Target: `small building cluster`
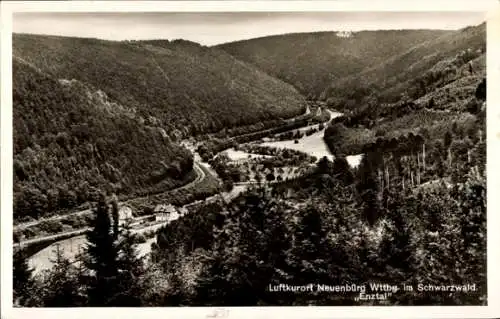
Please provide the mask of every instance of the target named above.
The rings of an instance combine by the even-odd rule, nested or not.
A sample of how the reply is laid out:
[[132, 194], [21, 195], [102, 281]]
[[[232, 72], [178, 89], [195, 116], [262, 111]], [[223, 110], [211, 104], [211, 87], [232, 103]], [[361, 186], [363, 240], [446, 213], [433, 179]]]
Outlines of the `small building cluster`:
[[183, 216], [188, 213], [187, 209], [183, 207], [176, 207], [170, 204], [160, 204], [155, 207], [154, 211], [155, 221], [166, 221], [176, 219]]

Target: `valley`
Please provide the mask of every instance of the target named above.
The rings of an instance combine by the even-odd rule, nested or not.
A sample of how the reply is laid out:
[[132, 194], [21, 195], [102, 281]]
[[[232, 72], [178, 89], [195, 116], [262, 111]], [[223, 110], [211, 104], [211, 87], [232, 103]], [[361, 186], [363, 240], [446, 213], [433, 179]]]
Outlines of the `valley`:
[[[185, 40], [137, 40], [115, 41], [86, 38], [13, 34], [13, 220], [15, 303], [34, 307], [65, 306], [239, 306], [480, 305], [486, 302], [486, 78], [485, 23], [457, 30], [385, 30], [344, 33], [322, 32], [277, 35], [208, 46]], [[298, 286], [314, 282], [365, 285], [375, 281], [394, 285], [434, 282], [446, 285], [465, 282], [477, 284], [478, 290], [466, 295], [419, 294], [407, 290], [382, 300], [356, 300], [352, 294], [290, 294], [269, 291], [267, 287], [285, 282]]]
[[[57, 249], [61, 249], [68, 260], [74, 261], [78, 254], [82, 252], [86, 238], [81, 234], [91, 230], [86, 226], [79, 229], [23, 240], [14, 244], [14, 248], [25, 247], [42, 242], [51, 243], [46, 247], [33, 253], [28, 261], [36, 273], [51, 269], [54, 264]], [[319, 159], [324, 156], [332, 159], [332, 155], [328, 151], [323, 140], [323, 130], [300, 139], [301, 148], [297, 149], [294, 144], [284, 145], [280, 142], [249, 142], [253, 144], [282, 149], [294, 149], [308, 154]], [[188, 183], [173, 190], [178, 191], [183, 189], [196, 188], [209, 174], [221, 183], [220, 178], [209, 163], [203, 161], [192, 144], [187, 140], [180, 143], [192, 152], [194, 158], [193, 169], [196, 173], [196, 178]], [[169, 214], [166, 221], [144, 224], [140, 223], [134, 227], [133, 232], [139, 234], [149, 233], [144, 242], [139, 244], [138, 249], [140, 256], [147, 256], [151, 250], [151, 244], [155, 242], [155, 238], [148, 238], [153, 235], [155, 230], [181, 217], [177, 211]], [[84, 210], [14, 225], [14, 232], [20, 232], [43, 223], [52, 223], [74, 217], [90, 217], [93, 213], [93, 209]], [[257, 181], [253, 178], [253, 182], [237, 183], [231, 190], [203, 199], [184, 204], [182, 209], [189, 214], [189, 208], [197, 204], [210, 202], [221, 197], [228, 201], [236, 197]], [[146, 217], [154, 219], [156, 214], [134, 217], [128, 220], [131, 224], [135, 224]], [[249, 153], [242, 152], [229, 149], [220, 153], [231, 152], [235, 153], [247, 160]], [[118, 202], [119, 210], [129, 208], [129, 202]], [[327, 124], [336, 116], [340, 116], [341, 114], [326, 110], [330, 114]], [[360, 156], [353, 156], [351, 164], [354, 167], [358, 165]], [[147, 200], [147, 196], [128, 200], [132, 201]], [[298, 131], [304, 131], [314, 126], [314, 125], [298, 129]], [[302, 116], [307, 115], [311, 112], [309, 106], [305, 112]], [[300, 172], [297, 176], [289, 175], [283, 179], [287, 179], [300, 176]], [[318, 145], [323, 146], [318, 153]], [[170, 203], [166, 202], [157, 205], [165, 205]], [[60, 241], [56, 238], [65, 238]], [[318, 108], [320, 114], [321, 108]]]

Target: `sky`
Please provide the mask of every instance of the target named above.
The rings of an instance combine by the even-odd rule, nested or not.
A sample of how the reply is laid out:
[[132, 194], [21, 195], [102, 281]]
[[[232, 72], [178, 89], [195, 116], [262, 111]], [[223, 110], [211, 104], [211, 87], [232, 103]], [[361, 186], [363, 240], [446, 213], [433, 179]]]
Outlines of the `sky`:
[[320, 31], [352, 31], [386, 29], [458, 29], [472, 25], [477, 25], [485, 21], [485, 14], [481, 12], [451, 12], [269, 12], [227, 12], [197, 13], [193, 12], [171, 13], [151, 12], [143, 13], [137, 12], [115, 13], [84, 13], [80, 12], [68, 13], [32, 13], [15, 13], [13, 20], [13, 32], [97, 38], [111, 40], [168, 39], [186, 39], [205, 45], [210, 45], [277, 34]]

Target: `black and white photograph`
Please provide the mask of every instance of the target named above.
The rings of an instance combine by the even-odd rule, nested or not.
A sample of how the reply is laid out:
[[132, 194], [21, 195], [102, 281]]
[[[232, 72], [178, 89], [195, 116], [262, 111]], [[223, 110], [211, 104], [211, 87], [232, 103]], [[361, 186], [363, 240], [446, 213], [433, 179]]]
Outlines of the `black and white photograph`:
[[[12, 308], [100, 307], [222, 307], [211, 316], [224, 318], [231, 307], [362, 306], [487, 306], [494, 302], [488, 295], [487, 257], [487, 81], [487, 11], [266, 11], [130, 12], [63, 11], [13, 12], [11, 36], [11, 100], [10, 211], [2, 211], [2, 231], [8, 214], [12, 268], [2, 269], [12, 277]], [[6, 143], [2, 137], [2, 161]]]

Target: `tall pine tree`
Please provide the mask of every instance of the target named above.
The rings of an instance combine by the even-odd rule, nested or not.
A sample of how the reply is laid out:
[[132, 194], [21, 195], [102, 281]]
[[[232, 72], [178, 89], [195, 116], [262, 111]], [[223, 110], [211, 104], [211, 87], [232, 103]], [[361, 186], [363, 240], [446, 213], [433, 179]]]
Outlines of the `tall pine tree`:
[[377, 157], [374, 152], [369, 152], [363, 157], [358, 169], [358, 177], [359, 181], [357, 187], [359, 193], [364, 203], [364, 215], [369, 225], [374, 225], [380, 214], [380, 206], [379, 185], [376, 174], [377, 168]]
[[119, 252], [117, 261], [118, 271], [118, 287], [119, 285], [118, 293], [114, 298], [112, 304], [116, 306], [138, 307], [141, 306], [142, 286], [143, 276], [145, 272], [143, 257], [139, 257], [136, 247], [136, 235], [132, 232], [129, 224], [126, 224], [124, 230], [115, 236], [121, 235], [119, 240], [118, 247]]
[[118, 249], [111, 231], [111, 223], [109, 213], [109, 209], [104, 196], [101, 194], [95, 213], [95, 218], [93, 222], [93, 229], [87, 235], [87, 242], [85, 265], [88, 271], [87, 293], [89, 306], [110, 306], [114, 296], [117, 292], [119, 286], [118, 283]]

